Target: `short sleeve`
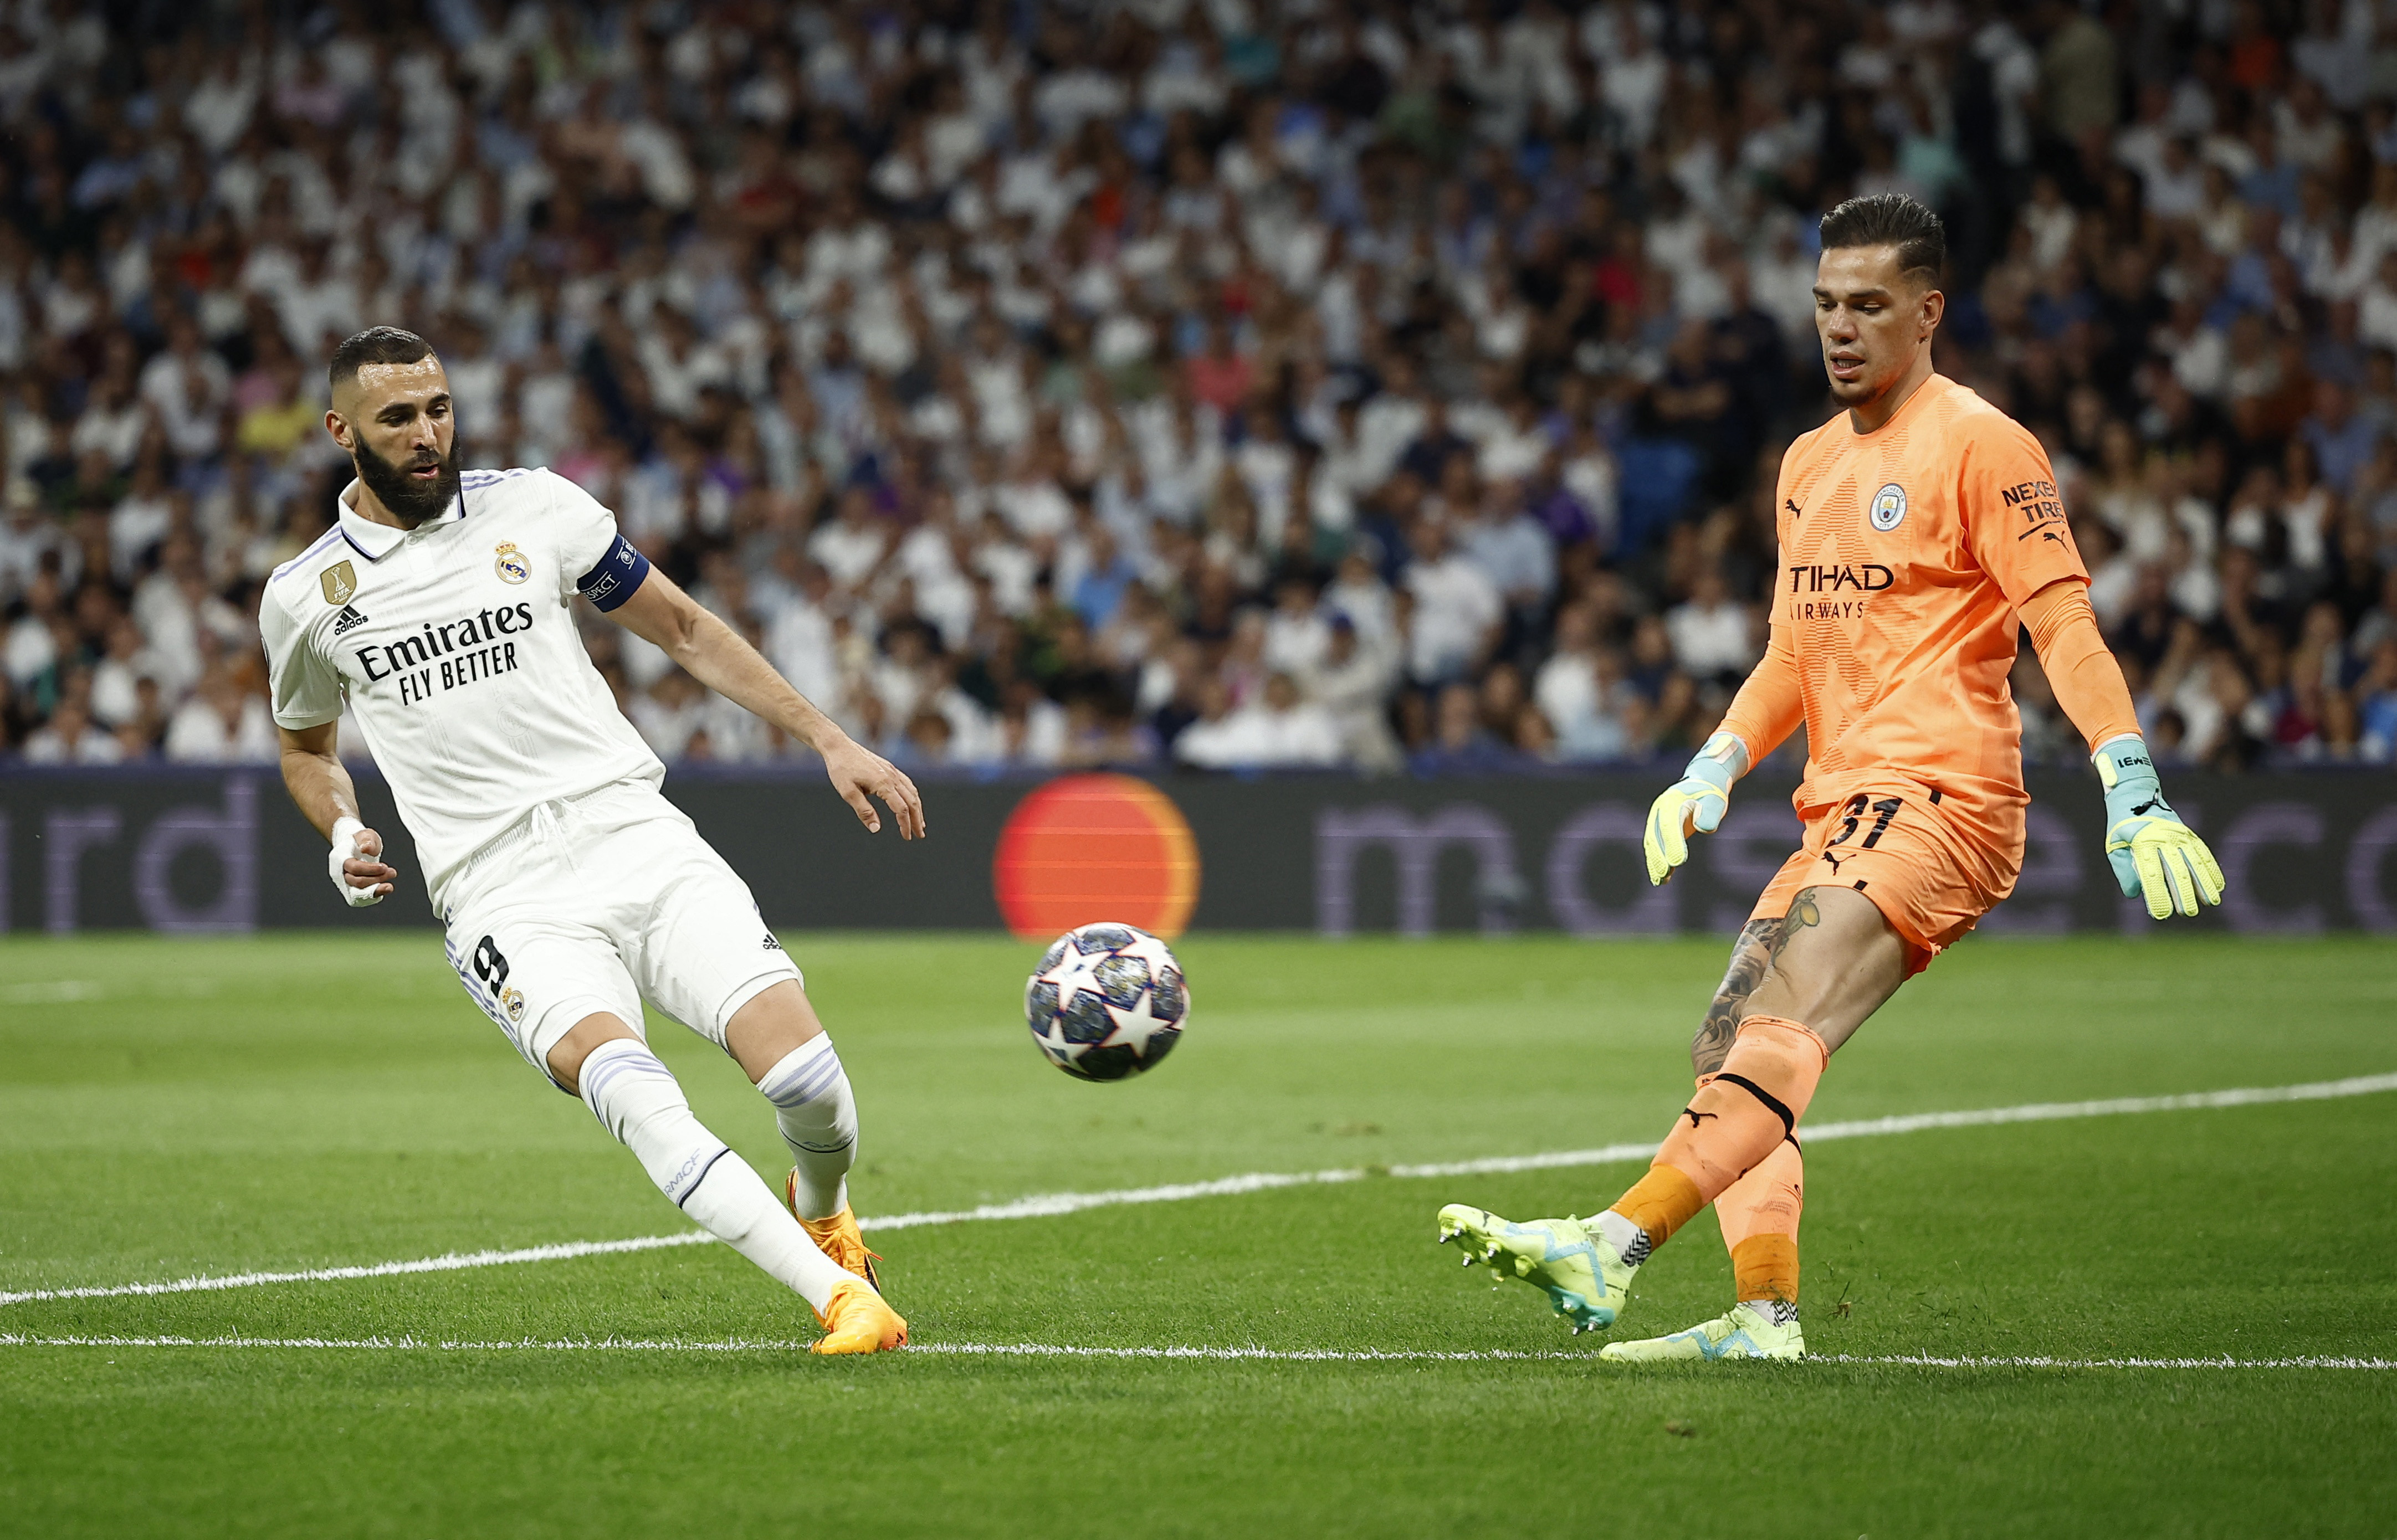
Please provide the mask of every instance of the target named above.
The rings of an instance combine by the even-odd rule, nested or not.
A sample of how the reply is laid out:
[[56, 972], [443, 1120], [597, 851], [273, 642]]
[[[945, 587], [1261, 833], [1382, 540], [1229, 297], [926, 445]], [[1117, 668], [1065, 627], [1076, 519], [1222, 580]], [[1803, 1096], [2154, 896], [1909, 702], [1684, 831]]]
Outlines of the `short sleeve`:
[[268, 660], [273, 718], [279, 726], [298, 731], [337, 720], [343, 709], [340, 677], [330, 659], [310, 644], [307, 630], [296, 622], [270, 585], [261, 597], [260, 620], [261, 642]]
[[2074, 543], [2050, 462], [2036, 438], [2018, 425], [2000, 418], [1976, 430], [1962, 454], [1960, 504], [1965, 520], [1967, 543], [1976, 563], [1995, 580], [2009, 604], [2019, 606], [2048, 584], [2068, 578], [2087, 582], [2087, 571]]
[[550, 516], [557, 545], [562, 600], [578, 592], [602, 611], [611, 610], [629, 599], [649, 574], [650, 562], [619, 532], [613, 515], [574, 481], [547, 472], [553, 493]]

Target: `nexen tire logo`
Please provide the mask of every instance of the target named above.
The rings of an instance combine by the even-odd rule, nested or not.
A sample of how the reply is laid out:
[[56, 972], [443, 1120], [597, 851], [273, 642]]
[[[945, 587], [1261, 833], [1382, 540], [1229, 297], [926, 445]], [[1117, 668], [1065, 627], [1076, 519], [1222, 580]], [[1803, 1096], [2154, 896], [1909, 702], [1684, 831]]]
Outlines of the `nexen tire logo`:
[[1894, 586], [1895, 575], [1892, 568], [1877, 563], [1832, 565], [1793, 565], [1788, 569], [1790, 593], [1815, 594], [1851, 589], [1868, 593], [1882, 591]]

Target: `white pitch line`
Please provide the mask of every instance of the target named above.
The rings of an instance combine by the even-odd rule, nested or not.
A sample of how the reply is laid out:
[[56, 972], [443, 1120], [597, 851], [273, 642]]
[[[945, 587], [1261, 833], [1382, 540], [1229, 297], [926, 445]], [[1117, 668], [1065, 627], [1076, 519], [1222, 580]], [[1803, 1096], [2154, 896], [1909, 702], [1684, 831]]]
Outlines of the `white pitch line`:
[[[911, 1345], [905, 1351], [960, 1356], [1106, 1358], [1111, 1359], [1365, 1362], [1385, 1361], [1600, 1361], [1588, 1351], [1310, 1349], [1286, 1350], [1225, 1347], [1099, 1347], [1030, 1344], [933, 1344]], [[2397, 1359], [2318, 1356], [2261, 1359], [2134, 1358], [2079, 1359], [2050, 1357], [1975, 1357], [1811, 1355], [1808, 1362], [1944, 1368], [2341, 1369], [2397, 1370]]]
[[[730, 1338], [709, 1341], [608, 1338], [484, 1340], [425, 1339], [405, 1334], [355, 1339], [0, 1334], [0, 1346], [32, 1347], [472, 1352], [632, 1352], [670, 1354], [805, 1353], [809, 1343]], [[1118, 1347], [1041, 1344], [934, 1343], [910, 1346], [900, 1356], [1292, 1362], [1430, 1362], [1600, 1361], [1590, 1352], [1486, 1350], [1279, 1349], [1254, 1347], [1161, 1346]], [[2397, 1370], [2397, 1359], [2330, 1356], [2303, 1356], [2268, 1359], [2182, 1358], [1941, 1357], [1926, 1355], [1814, 1355], [1805, 1361], [1823, 1364], [1951, 1369], [2109, 1369], [2181, 1371], [2266, 1370]]]
[[225, 1290], [292, 1282], [335, 1281], [458, 1270], [713, 1243], [715, 1237], [704, 1231], [695, 1230], [667, 1235], [599, 1241], [569, 1242], [511, 1250], [489, 1250], [376, 1264], [281, 1272], [261, 1271], [232, 1275], [201, 1276], [164, 1281], [0, 1292], [0, 1306], [33, 1301], [168, 1294]]
[[[893, 1230], [929, 1225], [1062, 1216], [1098, 1208], [1187, 1200], [1306, 1185], [1357, 1183], [1376, 1174], [1407, 1179], [1492, 1174], [1627, 1162], [1653, 1157], [1655, 1145], [1640, 1143], [1532, 1155], [1291, 1173], [1256, 1172], [1207, 1181], [1105, 1191], [1041, 1195], [965, 1210], [924, 1212], [861, 1219], [863, 1229]], [[1806, 1142], [1889, 1135], [1925, 1131], [2345, 1098], [2397, 1091], [2397, 1072], [2294, 1085], [1898, 1116], [1827, 1124], [1801, 1131]], [[287, 1283], [338, 1281], [441, 1272], [707, 1244], [714, 1239], [702, 1230], [663, 1235], [465, 1252], [368, 1265], [194, 1277], [161, 1281], [0, 1292], [0, 1306], [53, 1300], [173, 1294]]]
[[[1096, 1192], [1039, 1195], [969, 1210], [931, 1212], [861, 1218], [862, 1229], [891, 1230], [939, 1225], [1059, 1216], [1102, 1207], [1178, 1201], [1312, 1185], [1342, 1184], [1365, 1180], [1369, 1172], [1360, 1167], [1296, 1173], [1256, 1172], [1207, 1181]], [[1388, 1174], [1429, 1174], [1429, 1170], [1392, 1167]]]
[[[2122, 1098], [1886, 1117], [1803, 1127], [1799, 1131], [1804, 1143], [1973, 1127], [2344, 1098], [2397, 1091], [2397, 1073], [2278, 1087], [2236, 1089], [2176, 1095]], [[1554, 1168], [1606, 1164], [1650, 1158], [1657, 1147], [1652, 1144], [1624, 1144], [1585, 1150], [1389, 1167], [1391, 1176], [1420, 1177], [1506, 1173]]]

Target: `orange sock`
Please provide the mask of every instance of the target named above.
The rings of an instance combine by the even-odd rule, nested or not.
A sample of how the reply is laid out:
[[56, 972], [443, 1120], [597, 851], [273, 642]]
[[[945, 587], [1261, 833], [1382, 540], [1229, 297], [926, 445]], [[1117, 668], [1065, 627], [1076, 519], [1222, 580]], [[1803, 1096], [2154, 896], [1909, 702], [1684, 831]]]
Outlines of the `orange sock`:
[[1612, 1206], [1610, 1212], [1627, 1220], [1646, 1236], [1647, 1249], [1623, 1248], [1627, 1261], [1638, 1262], [1667, 1239], [1706, 1205], [1706, 1200], [1684, 1172], [1658, 1162]]
[[1796, 1238], [1778, 1234], [1761, 1234], [1749, 1237], [1733, 1250], [1736, 1301], [1752, 1304], [1774, 1302], [1794, 1306], [1798, 1302], [1799, 1257]]
[[1819, 1036], [1801, 1024], [1776, 1017], [1750, 1016], [1742, 1024], [1721, 1070], [1696, 1093], [1656, 1154], [1656, 1163], [1680, 1171], [1699, 1193], [1701, 1205], [1716, 1199], [1790, 1135], [1808, 1106], [1829, 1053]]
[[1796, 1142], [1787, 1139], [1716, 1199], [1715, 1210], [1734, 1269], [1736, 1300], [1747, 1302], [1776, 1300], [1794, 1305], [1798, 1297], [1799, 1273], [1798, 1226], [1802, 1206], [1802, 1156]]
[[[1744, 1021], [1721, 1071], [1704, 1080], [1644, 1176], [1599, 1218], [1626, 1262], [1637, 1265], [1705, 1206], [1731, 1188], [1750, 1168], [1763, 1162], [1787, 1140], [1810, 1102], [1829, 1051], [1811, 1028], [1781, 1018], [1752, 1016]], [[1794, 1283], [1794, 1218], [1789, 1275]]]

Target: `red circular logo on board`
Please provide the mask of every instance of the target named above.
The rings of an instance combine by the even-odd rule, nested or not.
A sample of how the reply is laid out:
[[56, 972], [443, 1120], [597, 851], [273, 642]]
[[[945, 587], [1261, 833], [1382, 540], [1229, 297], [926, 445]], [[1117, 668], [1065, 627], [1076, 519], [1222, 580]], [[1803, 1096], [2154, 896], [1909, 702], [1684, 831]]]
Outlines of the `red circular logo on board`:
[[1170, 940], [1185, 931], [1198, 894], [1200, 867], [1195, 839], [1179, 808], [1163, 792], [1145, 781], [1118, 773], [1068, 775], [1044, 783], [1026, 796], [1011, 813], [999, 836], [993, 865], [994, 892], [1006, 925], [1019, 938], [1045, 940], [1084, 924], [1111, 921], [1133, 926]]

